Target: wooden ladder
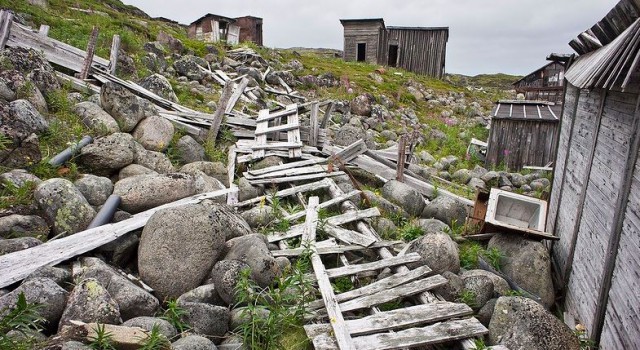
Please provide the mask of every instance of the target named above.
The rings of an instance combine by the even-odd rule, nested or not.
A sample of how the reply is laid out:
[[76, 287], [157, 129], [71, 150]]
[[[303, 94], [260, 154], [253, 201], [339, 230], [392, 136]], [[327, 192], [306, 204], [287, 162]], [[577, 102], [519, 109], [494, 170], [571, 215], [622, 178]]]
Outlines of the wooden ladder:
[[[265, 109], [261, 110], [256, 121], [255, 143], [252, 147], [254, 159], [263, 158], [267, 149], [287, 149], [289, 158], [298, 158], [302, 157], [302, 149], [303, 145], [300, 135], [300, 128], [297, 103], [286, 106], [284, 110], [272, 113]], [[267, 141], [268, 134], [275, 133], [276, 135], [275, 139], [278, 140], [278, 136], [280, 132], [287, 132], [287, 142]], [[283, 119], [287, 119], [285, 123], [281, 124]]]

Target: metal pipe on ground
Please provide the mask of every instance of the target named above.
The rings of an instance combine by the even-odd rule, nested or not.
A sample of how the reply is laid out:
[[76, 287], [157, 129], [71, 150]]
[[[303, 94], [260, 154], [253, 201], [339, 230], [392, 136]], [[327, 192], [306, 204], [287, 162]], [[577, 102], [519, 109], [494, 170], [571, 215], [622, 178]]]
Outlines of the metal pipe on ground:
[[100, 210], [96, 215], [87, 228], [89, 229], [101, 226], [109, 223], [112, 219], [115, 213], [121, 202], [121, 198], [119, 195], [115, 195], [111, 194], [108, 198]]
[[92, 136], [84, 136], [79, 142], [71, 146], [58, 154], [49, 160], [49, 164], [53, 166], [59, 166], [63, 164], [70, 159], [76, 153], [85, 146], [93, 142]]

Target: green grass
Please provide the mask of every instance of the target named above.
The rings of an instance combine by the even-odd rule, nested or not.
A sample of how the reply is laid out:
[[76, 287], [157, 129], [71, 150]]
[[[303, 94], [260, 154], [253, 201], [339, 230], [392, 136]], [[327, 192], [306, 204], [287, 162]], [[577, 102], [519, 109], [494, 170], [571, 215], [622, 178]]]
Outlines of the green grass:
[[8, 183], [4, 184], [4, 187], [0, 188], [0, 209], [5, 209], [17, 206], [28, 205], [32, 204], [34, 199], [33, 195], [36, 186], [34, 182], [26, 182], [23, 186], [17, 187], [12, 183]]
[[45, 321], [40, 314], [41, 305], [28, 303], [24, 293], [20, 293], [15, 306], [0, 309], [0, 350], [26, 350], [36, 347], [35, 341], [28, 337], [17, 339], [6, 335], [11, 331], [16, 331], [25, 335], [31, 331], [40, 331]]
[[477, 269], [479, 265], [479, 258], [480, 256], [495, 269], [501, 271], [502, 261], [504, 258], [504, 254], [494, 247], [494, 248], [485, 249], [481, 244], [473, 241], [467, 241], [459, 244], [459, 255], [461, 268], [470, 269]]

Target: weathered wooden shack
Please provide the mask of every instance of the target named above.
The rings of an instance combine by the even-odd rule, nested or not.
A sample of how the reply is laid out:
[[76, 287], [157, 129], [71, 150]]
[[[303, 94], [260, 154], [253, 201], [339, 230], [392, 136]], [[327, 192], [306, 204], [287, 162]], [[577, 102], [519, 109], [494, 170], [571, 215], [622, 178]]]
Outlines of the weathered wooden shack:
[[260, 46], [264, 45], [263, 44], [263, 36], [262, 31], [263, 19], [258, 17], [250, 16], [245, 16], [236, 18], [236, 25], [240, 26], [239, 42], [252, 42]]
[[564, 63], [559, 61], [553, 61], [538, 69], [517, 81], [513, 84], [516, 92], [524, 94], [526, 100], [539, 100], [557, 103], [562, 103], [563, 97], [563, 85], [565, 69]]
[[225, 41], [230, 44], [238, 44], [240, 35], [240, 27], [236, 24], [236, 20], [232, 18], [211, 14], [210, 13], [201, 17], [189, 25], [188, 30], [188, 37], [194, 39], [206, 42], [212, 42]]
[[512, 100], [503, 100], [496, 103], [492, 116], [491, 127], [486, 158], [487, 166], [505, 165], [511, 170], [520, 170], [524, 166], [545, 166], [554, 161], [557, 147], [557, 135], [559, 127], [560, 107], [551, 103], [540, 101]]
[[402, 68], [412, 72], [437, 78], [442, 78], [445, 72], [446, 44], [448, 40], [449, 32], [448, 27], [386, 27], [383, 18], [376, 18], [372, 19], [340, 19], [344, 29], [344, 59], [348, 61], [365, 61], [370, 63]]
[[639, 73], [640, 49], [640, 0], [622, 0], [599, 22], [570, 43], [580, 56], [569, 66], [565, 76], [566, 89], [558, 151], [546, 228], [560, 238], [552, 247], [552, 259], [557, 279], [564, 293], [565, 322], [569, 324], [579, 323], [585, 326], [589, 337], [602, 349], [640, 349], [640, 183], [640, 164], [638, 160], [640, 144], [640, 77]]

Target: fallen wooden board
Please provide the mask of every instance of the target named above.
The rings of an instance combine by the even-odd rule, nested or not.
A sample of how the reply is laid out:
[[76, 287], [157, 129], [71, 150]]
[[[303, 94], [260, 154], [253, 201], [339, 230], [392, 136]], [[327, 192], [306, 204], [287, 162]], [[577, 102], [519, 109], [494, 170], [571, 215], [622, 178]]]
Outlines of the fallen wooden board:
[[326, 233], [347, 244], [355, 244], [367, 247], [371, 245], [377, 241], [370, 237], [365, 236], [358, 232], [346, 229], [336, 226], [329, 224], [323, 225], [323, 229]]
[[[326, 208], [335, 205], [339, 204], [344, 201], [360, 194], [362, 192], [358, 190], [354, 190], [344, 195], [340, 196], [319, 204], [319, 208]], [[296, 213], [285, 216], [283, 220], [295, 221], [305, 216], [305, 211], [301, 211]]]
[[[446, 302], [436, 302], [438, 303], [424, 304], [383, 312], [358, 319], [345, 321], [349, 331], [352, 336], [369, 334], [377, 332], [417, 326], [421, 324], [439, 322], [450, 318], [466, 316], [473, 314], [473, 310], [465, 304]], [[313, 337], [321, 333], [329, 332], [331, 328], [329, 324], [315, 324], [304, 326], [306, 332], [309, 337]]]
[[447, 321], [424, 327], [404, 330], [393, 333], [384, 333], [353, 338], [356, 349], [375, 349], [379, 350], [421, 346], [453, 341], [487, 334], [489, 330], [473, 317], [468, 319]]
[[398, 256], [369, 263], [359, 264], [347, 266], [326, 270], [327, 275], [331, 278], [335, 278], [357, 274], [361, 272], [381, 269], [393, 266], [402, 265], [418, 261], [422, 258], [418, 253], [412, 253], [402, 256]]
[[317, 173], [324, 173], [328, 171], [327, 166], [319, 165], [314, 165], [303, 167], [282, 170], [269, 173], [261, 175], [255, 176], [247, 172], [243, 173], [243, 174], [247, 180], [255, 180], [271, 178], [293, 176], [310, 174]]
[[[382, 242], [377, 242], [369, 247], [365, 247], [358, 245], [340, 246], [318, 247], [318, 253], [322, 255], [335, 254], [341, 254], [350, 251], [355, 251], [371, 249], [386, 248], [391, 247], [402, 242], [398, 241], [384, 241]], [[278, 257], [282, 256], [289, 257], [293, 257], [301, 255], [305, 251], [304, 248], [295, 248], [289, 249], [275, 250], [271, 252], [274, 257]]]
[[345, 175], [345, 173], [341, 171], [335, 171], [330, 173], [319, 173], [303, 175], [293, 176], [278, 178], [272, 178], [252, 180], [247, 179], [251, 185], [267, 184], [276, 184], [288, 182], [305, 181], [314, 179], [331, 177]]
[[131, 218], [117, 223], [109, 224], [87, 230], [31, 248], [0, 256], [0, 288], [8, 286], [25, 278], [38, 268], [56, 264], [97, 248], [114, 240], [132, 231], [144, 226], [152, 215], [159, 210], [187, 204], [198, 203], [203, 200], [223, 196], [238, 189], [225, 189], [217, 191], [201, 194], [186, 198], [151, 209], [135, 215]]
[[323, 180], [315, 182], [306, 184], [293, 187], [278, 191], [278, 192], [258, 197], [241, 202], [235, 205], [237, 207], [242, 207], [259, 203], [266, 200], [269, 197], [273, 197], [282, 198], [293, 195], [300, 192], [304, 192], [316, 190], [326, 188], [329, 186], [326, 180]]

